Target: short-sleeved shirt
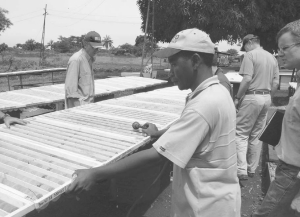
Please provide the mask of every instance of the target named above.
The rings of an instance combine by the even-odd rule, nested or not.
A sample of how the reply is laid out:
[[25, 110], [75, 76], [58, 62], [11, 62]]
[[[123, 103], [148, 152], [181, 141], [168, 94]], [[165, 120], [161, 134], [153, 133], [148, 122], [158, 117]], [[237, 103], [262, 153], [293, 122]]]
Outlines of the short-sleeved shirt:
[[279, 159], [283, 161], [288, 164], [300, 167], [300, 90], [299, 86], [294, 94], [290, 99], [289, 103], [286, 108], [285, 114], [283, 119], [281, 135], [280, 141], [278, 145], [277, 145], [275, 149], [277, 153]]
[[235, 133], [235, 123], [236, 117], [234, 105], [229, 93], [225, 89], [219, 82], [216, 75], [202, 82], [188, 97], [186, 105], [180, 117], [158, 140], [153, 146], [158, 152], [174, 163], [172, 190], [173, 188], [171, 217], [178, 217], [188, 216], [193, 217], [210, 217], [214, 216], [231, 217], [239, 217], [241, 200], [240, 195], [240, 189], [237, 176]]
[[271, 90], [273, 83], [274, 78], [278, 83], [279, 77], [279, 70], [278, 63], [275, 57], [270, 53], [259, 47], [244, 54], [244, 58], [240, 68], [239, 75], [249, 75], [252, 79], [250, 85], [248, 89], [249, 91], [260, 90]]
[[84, 49], [81, 50], [72, 55], [68, 63], [65, 84], [65, 100], [66, 108], [70, 108], [79, 105], [87, 104], [93, 102], [95, 93], [94, 84], [94, 74], [92, 66], [94, 59], [88, 55]]
[[221, 68], [217, 68], [214, 74], [217, 75], [218, 79], [220, 83], [221, 84], [228, 90], [232, 98], [233, 92], [232, 87], [230, 82], [226, 76], [224, 74], [222, 69]]

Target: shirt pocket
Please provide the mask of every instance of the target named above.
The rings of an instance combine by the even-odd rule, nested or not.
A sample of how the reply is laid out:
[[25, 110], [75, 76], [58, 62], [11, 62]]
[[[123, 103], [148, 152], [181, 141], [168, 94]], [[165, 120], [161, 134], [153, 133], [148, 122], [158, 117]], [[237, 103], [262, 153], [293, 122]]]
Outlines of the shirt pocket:
[[79, 84], [82, 85], [90, 85], [92, 80], [91, 75], [91, 70], [86, 67], [82, 67], [82, 69], [80, 73]]

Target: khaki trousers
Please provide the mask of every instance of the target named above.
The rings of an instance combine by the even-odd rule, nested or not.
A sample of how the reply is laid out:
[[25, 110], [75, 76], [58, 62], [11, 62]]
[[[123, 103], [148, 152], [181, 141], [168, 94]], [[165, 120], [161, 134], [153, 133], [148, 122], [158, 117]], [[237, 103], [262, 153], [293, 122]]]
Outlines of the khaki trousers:
[[252, 95], [247, 95], [243, 98], [238, 111], [236, 121], [236, 134], [237, 156], [237, 165], [238, 169], [237, 174], [240, 175], [247, 175], [247, 172], [251, 173], [255, 173], [256, 168], [257, 168], [261, 151], [261, 141], [258, 140], [258, 136], [264, 127], [266, 122], [267, 112], [271, 104], [271, 98], [269, 94], [265, 95], [251, 94]]

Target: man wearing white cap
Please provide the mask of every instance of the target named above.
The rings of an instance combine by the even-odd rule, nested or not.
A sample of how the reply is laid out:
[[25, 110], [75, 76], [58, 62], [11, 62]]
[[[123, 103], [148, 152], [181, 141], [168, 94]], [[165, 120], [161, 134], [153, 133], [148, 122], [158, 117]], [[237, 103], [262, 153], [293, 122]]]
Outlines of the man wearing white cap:
[[82, 42], [83, 48], [71, 56], [68, 63], [65, 84], [65, 109], [70, 108], [94, 102], [94, 73], [92, 64], [95, 60], [94, 57], [98, 50], [98, 48], [102, 47], [101, 38], [97, 32], [91, 31], [86, 34]]
[[192, 93], [187, 96], [186, 105], [179, 119], [153, 144], [153, 148], [139, 152], [117, 162], [101, 167], [85, 170], [76, 170], [77, 177], [69, 188], [68, 193], [79, 193], [84, 190], [89, 190], [99, 181], [135, 173], [152, 164], [169, 160], [174, 163], [172, 188], [173, 192], [171, 213], [171, 217], [219, 217], [240, 217], [240, 189], [237, 176], [235, 134], [235, 108], [229, 92], [219, 82], [217, 76], [212, 76], [212, 64], [214, 53], [214, 45], [206, 33], [197, 29], [188, 29], [177, 33], [167, 48], [157, 52], [156, 56], [163, 58], [168, 57], [171, 65], [172, 81], [177, 84], [180, 90], [191, 89]]

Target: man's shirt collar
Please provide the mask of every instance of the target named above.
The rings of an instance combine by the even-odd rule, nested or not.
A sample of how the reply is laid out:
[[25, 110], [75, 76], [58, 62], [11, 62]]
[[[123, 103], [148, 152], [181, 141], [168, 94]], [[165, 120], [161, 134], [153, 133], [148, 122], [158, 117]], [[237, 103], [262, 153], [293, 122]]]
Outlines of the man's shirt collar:
[[218, 78], [217, 76], [213, 76], [205, 80], [201, 83], [199, 85], [192, 93], [188, 94], [187, 98], [187, 102], [194, 98], [194, 97], [207, 88], [212, 85], [220, 83], [219, 82]]
[[82, 52], [88, 61], [89, 62], [93, 63], [95, 60], [95, 58], [90, 56], [86, 51], [85, 49], [82, 49]]

